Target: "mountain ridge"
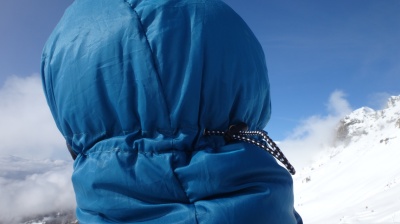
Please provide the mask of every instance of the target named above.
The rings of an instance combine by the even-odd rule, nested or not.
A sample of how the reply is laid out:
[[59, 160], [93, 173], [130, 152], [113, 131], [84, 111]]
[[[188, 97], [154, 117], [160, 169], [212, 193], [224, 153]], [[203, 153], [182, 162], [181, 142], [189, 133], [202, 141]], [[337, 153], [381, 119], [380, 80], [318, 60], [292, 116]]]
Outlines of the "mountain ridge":
[[313, 164], [300, 170], [294, 178], [296, 208], [303, 217], [306, 223], [365, 223], [400, 222], [400, 167], [397, 160], [400, 156], [400, 96], [393, 96], [388, 99], [386, 107], [381, 110], [376, 110], [366, 107], [359, 108], [343, 118], [339, 123], [336, 130], [336, 139], [333, 146], [323, 148]]

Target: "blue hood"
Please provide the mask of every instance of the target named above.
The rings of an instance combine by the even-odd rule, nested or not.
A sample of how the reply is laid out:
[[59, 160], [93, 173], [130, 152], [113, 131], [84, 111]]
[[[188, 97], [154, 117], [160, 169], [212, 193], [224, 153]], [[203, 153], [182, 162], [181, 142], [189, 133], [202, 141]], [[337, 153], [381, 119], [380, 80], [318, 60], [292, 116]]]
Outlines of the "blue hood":
[[[281, 184], [285, 186], [278, 190], [283, 210], [278, 206], [282, 219], [270, 223], [295, 223], [291, 177], [270, 155], [257, 148], [243, 143], [225, 145], [223, 138], [203, 136], [204, 129], [226, 130], [230, 125], [241, 121], [247, 123], [251, 129], [261, 129], [266, 126], [271, 112], [268, 75], [263, 50], [253, 33], [239, 16], [221, 1], [213, 0], [150, 0], [146, 1], [100, 0], [76, 0], [68, 9], [47, 42], [42, 55], [42, 72], [43, 84], [48, 103], [56, 123], [67, 142], [78, 156], [74, 165], [73, 182], [78, 205], [77, 214], [81, 223], [91, 223], [115, 221], [120, 222], [179, 223], [190, 223], [194, 220], [200, 223], [242, 223], [240, 218], [230, 213], [245, 206], [251, 208], [259, 203], [267, 205], [262, 208], [276, 210], [270, 187]], [[233, 203], [236, 197], [242, 197], [246, 190], [251, 192], [247, 198], [237, 200], [238, 208]], [[258, 202], [262, 197], [270, 197], [272, 201]], [[232, 222], [220, 222], [225, 219], [238, 221]], [[253, 204], [248, 201], [255, 196]], [[274, 220], [267, 217], [259, 220]], [[218, 204], [225, 205], [218, 209]], [[215, 199], [219, 203], [211, 203]]]

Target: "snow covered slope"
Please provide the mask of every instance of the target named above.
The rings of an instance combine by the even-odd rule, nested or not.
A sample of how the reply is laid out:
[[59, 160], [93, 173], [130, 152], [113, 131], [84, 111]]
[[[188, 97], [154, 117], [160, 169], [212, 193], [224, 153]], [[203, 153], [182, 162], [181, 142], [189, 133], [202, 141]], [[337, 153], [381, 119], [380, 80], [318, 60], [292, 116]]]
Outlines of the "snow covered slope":
[[400, 96], [393, 96], [389, 100], [385, 109], [378, 111], [364, 107], [356, 110], [341, 120], [338, 126], [336, 140], [333, 146], [325, 148], [312, 165], [301, 170], [294, 176], [295, 186], [295, 206], [307, 224], [334, 223], [400, 223]]

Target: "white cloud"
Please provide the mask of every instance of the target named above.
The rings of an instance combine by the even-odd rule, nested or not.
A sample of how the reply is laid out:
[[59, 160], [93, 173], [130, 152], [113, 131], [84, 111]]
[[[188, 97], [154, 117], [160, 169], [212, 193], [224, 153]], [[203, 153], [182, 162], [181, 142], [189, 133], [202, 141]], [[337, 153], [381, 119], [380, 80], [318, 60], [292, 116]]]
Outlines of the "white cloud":
[[348, 102], [345, 98], [346, 95], [342, 91], [338, 90], [335, 90], [331, 95], [329, 99], [328, 106], [327, 104], [328, 112], [333, 116], [338, 117], [342, 117], [346, 115], [352, 111], [352, 109], [349, 103]]
[[298, 170], [312, 162], [314, 156], [324, 148], [332, 145], [335, 137], [335, 128], [341, 118], [350, 113], [352, 110], [349, 104], [345, 98], [345, 95], [342, 91], [336, 90], [331, 95], [327, 104], [328, 115], [314, 115], [300, 122], [300, 125], [296, 127], [288, 137], [280, 143], [280, 147], [286, 152], [288, 158]]
[[[72, 161], [66, 148], [64, 139], [56, 127], [45, 99], [43, 92], [40, 76], [36, 74], [27, 77], [9, 76], [0, 88], [0, 223], [19, 223], [22, 218], [52, 212], [70, 210], [75, 207], [75, 199], [71, 181], [72, 167]], [[65, 161], [51, 159], [67, 159]], [[21, 157], [28, 158], [30, 159], [21, 159]]]
[[70, 179], [72, 172], [72, 162], [44, 160], [29, 160], [16, 157], [1, 157], [0, 160], [0, 223], [20, 223], [23, 218], [31, 217], [37, 215], [64, 211], [73, 210], [75, 206], [75, 197]]
[[65, 147], [64, 141], [53, 120], [45, 99], [42, 88], [41, 80], [39, 75], [33, 75], [26, 77], [10, 76], [0, 88], [0, 156], [11, 155], [15, 155], [32, 158], [68, 158], [68, 153]]

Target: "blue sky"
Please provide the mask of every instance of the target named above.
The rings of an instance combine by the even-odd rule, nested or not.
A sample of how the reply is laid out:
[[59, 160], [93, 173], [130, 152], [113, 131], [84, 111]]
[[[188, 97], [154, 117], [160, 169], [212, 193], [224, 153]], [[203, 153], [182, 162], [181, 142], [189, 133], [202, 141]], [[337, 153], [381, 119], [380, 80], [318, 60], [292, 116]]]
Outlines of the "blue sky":
[[[285, 138], [306, 119], [314, 115], [329, 116], [329, 98], [337, 89], [345, 93], [344, 97], [354, 109], [363, 106], [369, 106], [376, 109], [382, 105], [382, 99], [390, 95], [400, 95], [400, 0], [337, 0], [333, 1], [305, 0], [300, 1], [292, 0], [226, 0], [225, 2], [241, 15], [257, 36], [265, 51], [270, 79], [273, 104], [273, 112], [271, 120], [267, 128], [272, 138], [280, 140]], [[45, 41], [68, 5], [72, 3], [72, 0], [18, 0], [2, 0], [0, 8], [0, 87], [12, 75], [27, 77], [40, 72], [40, 54]]]
[[313, 115], [327, 116], [328, 99], [335, 90], [340, 90], [345, 93], [345, 97], [354, 109], [364, 106], [369, 106], [379, 110], [388, 95], [399, 95], [400, 88], [400, 0], [337, 0], [333, 1], [305, 0], [300, 1], [290, 0], [256, 0], [250, 1], [226, 0], [246, 21], [259, 39], [265, 51], [271, 84], [273, 111], [271, 120], [267, 128], [271, 136], [279, 139], [283, 138], [304, 120]]

